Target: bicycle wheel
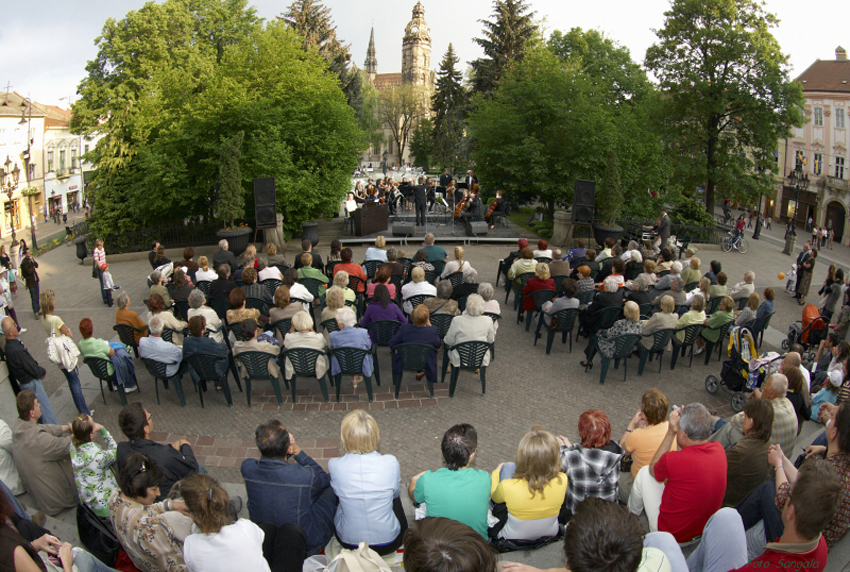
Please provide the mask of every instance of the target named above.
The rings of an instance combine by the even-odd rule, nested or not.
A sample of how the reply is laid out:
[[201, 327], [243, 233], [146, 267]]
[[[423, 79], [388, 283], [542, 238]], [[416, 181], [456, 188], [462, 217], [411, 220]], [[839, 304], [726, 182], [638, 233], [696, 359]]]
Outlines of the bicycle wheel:
[[730, 238], [724, 238], [721, 242], [721, 246], [723, 251], [726, 252], [730, 252], [732, 248], [732, 239]]
[[741, 238], [740, 242], [738, 245], [738, 249], [740, 253], [745, 254], [748, 250], [748, 244], [746, 240], [747, 239]]

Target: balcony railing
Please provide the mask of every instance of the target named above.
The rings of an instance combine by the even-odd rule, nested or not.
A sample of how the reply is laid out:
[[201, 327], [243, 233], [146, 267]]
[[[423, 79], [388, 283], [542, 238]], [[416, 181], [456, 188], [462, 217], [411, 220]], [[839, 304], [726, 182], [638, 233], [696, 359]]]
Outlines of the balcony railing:
[[833, 177], [828, 175], [827, 180], [828, 186], [839, 189], [844, 190], [848, 190], [848, 181], [841, 178]]

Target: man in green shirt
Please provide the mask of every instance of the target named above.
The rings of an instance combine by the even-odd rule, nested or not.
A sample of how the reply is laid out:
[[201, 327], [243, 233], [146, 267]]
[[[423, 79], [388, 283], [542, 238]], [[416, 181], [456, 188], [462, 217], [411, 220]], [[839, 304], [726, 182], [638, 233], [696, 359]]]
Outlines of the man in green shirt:
[[425, 503], [428, 517], [442, 517], [458, 521], [467, 525], [487, 539], [488, 535], [487, 515], [490, 497], [491, 478], [487, 472], [471, 468], [477, 446], [477, 433], [473, 426], [466, 424], [459, 424], [451, 427], [444, 435], [441, 446], [446, 467], [435, 471], [423, 471], [411, 479], [408, 489], [409, 496], [414, 503]]
[[436, 262], [444, 262], [448, 255], [443, 247], [435, 244], [435, 238], [433, 234], [429, 233], [424, 236], [424, 245], [423, 249], [428, 255], [427, 262], [431, 263]]
[[321, 271], [311, 266], [313, 259], [312, 255], [309, 253], [305, 253], [301, 255], [302, 267], [297, 270], [299, 281], [305, 278], [310, 278], [318, 280], [324, 284], [318, 288], [319, 296], [321, 296], [326, 292], [326, 286], [329, 281], [328, 277]]

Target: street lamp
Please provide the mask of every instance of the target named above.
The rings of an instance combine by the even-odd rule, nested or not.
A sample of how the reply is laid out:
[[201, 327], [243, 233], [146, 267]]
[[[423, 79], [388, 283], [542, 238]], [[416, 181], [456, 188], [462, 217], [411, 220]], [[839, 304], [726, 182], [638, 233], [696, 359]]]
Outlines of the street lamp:
[[22, 126], [25, 122], [27, 126], [27, 147], [23, 154], [23, 158], [25, 170], [25, 174], [29, 199], [29, 208], [31, 220], [31, 248], [34, 254], [38, 248], [36, 236], [36, 217], [33, 211], [33, 204], [32, 193], [30, 189], [30, 165], [32, 140], [31, 133], [32, 101], [27, 98], [23, 100], [28, 103], [28, 113], [22, 111], [22, 116], [19, 122]]
[[17, 241], [15, 227], [15, 207], [12, 196], [14, 191], [17, 187], [20, 175], [20, 170], [16, 163], [12, 170], [12, 162], [7, 154], [7, 159], [4, 164], [4, 168], [0, 168], [0, 188], [2, 188], [2, 192], [7, 194], [10, 206], [10, 212], [11, 222], [10, 220], [12, 242], [14, 245]]
[[801, 192], [807, 190], [810, 182], [808, 175], [803, 173], [801, 164], [797, 166], [787, 177], [787, 186], [795, 188], [795, 200], [794, 215], [790, 222], [792, 226], [786, 235], [786, 244], [783, 253], [793, 256], [796, 239], [796, 222], [799, 210], [799, 198]]

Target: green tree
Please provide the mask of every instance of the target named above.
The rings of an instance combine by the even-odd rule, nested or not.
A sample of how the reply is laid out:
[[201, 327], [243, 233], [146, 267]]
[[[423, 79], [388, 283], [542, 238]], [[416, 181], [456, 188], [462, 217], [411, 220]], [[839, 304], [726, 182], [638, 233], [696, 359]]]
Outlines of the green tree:
[[539, 32], [533, 20], [534, 13], [524, 0], [494, 0], [493, 20], [480, 20], [484, 27], [483, 38], [474, 38], [475, 42], [482, 47], [485, 56], [472, 62], [472, 84], [475, 93], [488, 94], [494, 90], [502, 77], [511, 66], [522, 59], [531, 41]]
[[610, 147], [606, 154], [606, 168], [602, 177], [601, 184], [597, 186], [595, 196], [595, 217], [604, 223], [615, 223], [619, 219], [622, 207], [622, 198], [623, 194], [620, 175], [620, 166], [617, 152]]
[[378, 92], [378, 117], [389, 129], [398, 151], [398, 163], [404, 163], [403, 157], [413, 130], [419, 119], [424, 116], [426, 108], [424, 100], [424, 92], [421, 85], [405, 84]]
[[413, 164], [426, 170], [430, 167], [432, 155], [434, 151], [434, 144], [432, 136], [434, 128], [433, 122], [427, 118], [421, 118], [413, 132], [410, 145], [410, 152], [414, 159]]
[[231, 138], [222, 137], [219, 169], [220, 193], [218, 205], [218, 217], [234, 228], [236, 220], [242, 218], [245, 212], [245, 201], [239, 165], [242, 143], [244, 139], [244, 131], [239, 131]]
[[717, 187], [731, 191], [737, 188], [739, 179], [754, 170], [751, 150], [773, 149], [778, 139], [788, 136], [791, 127], [803, 125], [802, 105], [804, 101], [800, 86], [790, 81], [787, 57], [770, 31], [778, 22], [774, 15], [766, 12], [759, 0], [673, 0], [663, 28], [657, 32], [659, 41], [647, 50], [645, 65], [658, 78], [668, 114], [669, 144], [678, 161], [673, 174], [683, 190], [705, 186], [705, 208], [713, 214]]
[[458, 60], [451, 43], [450, 43], [441, 63], [439, 72], [437, 74], [436, 90], [431, 100], [431, 109], [434, 114], [433, 131], [433, 160], [443, 166], [452, 166], [457, 164], [465, 129], [464, 121], [466, 116], [468, 101], [468, 95], [462, 83], [462, 75], [456, 68]]
[[605, 108], [603, 99], [592, 83], [574, 62], [564, 61], [546, 49], [538, 48], [528, 52], [523, 60], [507, 73], [490, 98], [480, 101], [468, 118], [468, 127], [477, 144], [472, 153], [483, 187], [498, 186], [507, 191], [513, 204], [525, 204], [538, 201], [544, 204], [548, 215], [552, 218], [556, 206], [565, 206], [572, 202], [574, 178], [598, 179], [606, 167], [606, 152], [616, 141], [610, 112]]

